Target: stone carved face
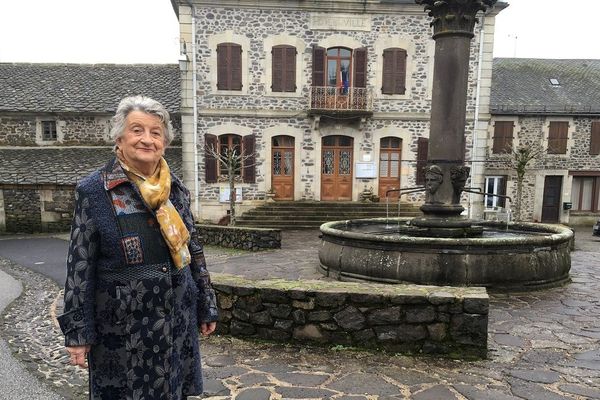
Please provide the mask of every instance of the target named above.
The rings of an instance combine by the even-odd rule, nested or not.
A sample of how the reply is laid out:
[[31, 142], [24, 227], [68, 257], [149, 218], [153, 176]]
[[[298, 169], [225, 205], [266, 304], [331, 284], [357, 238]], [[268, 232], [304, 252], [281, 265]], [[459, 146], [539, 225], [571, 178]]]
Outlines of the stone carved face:
[[425, 186], [429, 193], [433, 194], [436, 192], [443, 181], [443, 174], [440, 168], [436, 165], [432, 165], [425, 169]]
[[470, 168], [468, 167], [461, 166], [457, 167], [451, 167], [451, 180], [454, 188], [461, 191], [464, 187], [467, 180], [469, 176]]

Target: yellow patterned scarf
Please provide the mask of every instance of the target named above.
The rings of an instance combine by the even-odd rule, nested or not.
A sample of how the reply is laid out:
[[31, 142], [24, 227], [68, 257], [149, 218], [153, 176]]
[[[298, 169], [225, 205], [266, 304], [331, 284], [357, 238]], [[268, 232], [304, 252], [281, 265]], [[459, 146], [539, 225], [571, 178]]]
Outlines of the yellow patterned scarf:
[[156, 217], [159, 224], [161, 233], [167, 244], [172, 258], [176, 267], [180, 269], [184, 267], [190, 263], [191, 259], [188, 247], [190, 235], [181, 217], [169, 199], [171, 184], [170, 170], [166, 161], [162, 157], [157, 169], [152, 176], [146, 178], [140, 173], [126, 163], [118, 153], [121, 164], [130, 180], [136, 184], [144, 200], [156, 213]]

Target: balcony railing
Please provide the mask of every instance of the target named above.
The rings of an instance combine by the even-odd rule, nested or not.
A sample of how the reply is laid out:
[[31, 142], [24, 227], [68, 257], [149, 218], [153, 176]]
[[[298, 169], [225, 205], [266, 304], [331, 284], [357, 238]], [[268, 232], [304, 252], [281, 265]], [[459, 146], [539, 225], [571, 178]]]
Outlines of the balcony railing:
[[373, 109], [373, 97], [370, 89], [366, 88], [358, 88], [350, 87], [346, 88], [336, 87], [311, 87], [310, 105], [311, 111], [331, 111], [349, 113], [355, 112], [362, 113], [371, 113]]

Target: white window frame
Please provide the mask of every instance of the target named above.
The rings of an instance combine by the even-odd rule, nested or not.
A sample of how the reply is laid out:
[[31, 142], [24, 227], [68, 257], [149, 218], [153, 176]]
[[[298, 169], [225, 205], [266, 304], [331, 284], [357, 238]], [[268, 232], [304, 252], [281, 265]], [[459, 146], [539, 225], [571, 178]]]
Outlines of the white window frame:
[[[507, 180], [507, 176], [497, 175], [491, 176], [485, 176], [484, 187], [486, 193], [499, 194], [499, 189], [501, 180], [503, 179]], [[499, 197], [484, 195], [484, 205], [486, 210], [496, 210], [502, 208], [498, 204], [501, 199]], [[495, 180], [492, 193], [487, 190], [488, 186], [490, 180]], [[488, 204], [488, 199], [491, 199], [492, 203], [491, 208]]]

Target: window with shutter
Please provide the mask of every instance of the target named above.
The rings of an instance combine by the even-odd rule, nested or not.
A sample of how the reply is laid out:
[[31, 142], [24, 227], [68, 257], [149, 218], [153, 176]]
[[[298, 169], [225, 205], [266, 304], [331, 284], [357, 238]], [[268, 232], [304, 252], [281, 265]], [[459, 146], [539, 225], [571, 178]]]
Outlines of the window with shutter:
[[494, 125], [493, 144], [492, 152], [495, 154], [504, 154], [512, 152], [513, 140], [513, 131], [514, 125], [513, 121], [496, 121]]
[[218, 172], [217, 165], [217, 160], [213, 153], [217, 151], [218, 147], [218, 141], [216, 135], [205, 134], [205, 177], [206, 183], [213, 183], [217, 182], [217, 176]]
[[217, 89], [222, 90], [242, 90], [242, 48], [239, 44], [233, 43], [221, 43], [217, 45]]
[[325, 86], [325, 67], [326, 51], [323, 47], [314, 46], [313, 49], [313, 60], [312, 83], [313, 87]]
[[565, 121], [551, 121], [549, 125], [548, 146], [547, 150], [548, 154], [566, 154], [567, 148], [568, 130], [569, 124]]
[[593, 121], [591, 127], [590, 150], [590, 155], [599, 155], [600, 153], [600, 121]]
[[383, 94], [405, 94], [406, 90], [406, 66], [407, 54], [406, 50], [399, 48], [389, 48], [384, 50], [383, 55], [383, 81], [381, 90]]
[[354, 82], [353, 87], [361, 88], [365, 88], [367, 83], [367, 48], [359, 48], [354, 50], [353, 54], [354, 62]]
[[281, 45], [272, 47], [272, 84], [271, 88], [273, 92], [296, 92], [296, 58], [297, 52], [295, 47], [287, 45]]
[[427, 164], [428, 150], [428, 138], [419, 137], [417, 144], [417, 152], [416, 175], [416, 185], [424, 185], [425, 183], [424, 169]]

